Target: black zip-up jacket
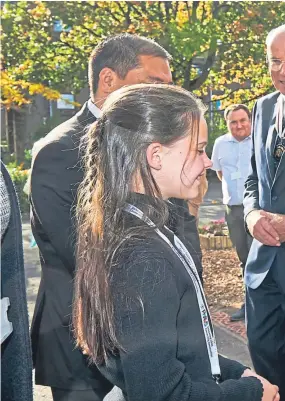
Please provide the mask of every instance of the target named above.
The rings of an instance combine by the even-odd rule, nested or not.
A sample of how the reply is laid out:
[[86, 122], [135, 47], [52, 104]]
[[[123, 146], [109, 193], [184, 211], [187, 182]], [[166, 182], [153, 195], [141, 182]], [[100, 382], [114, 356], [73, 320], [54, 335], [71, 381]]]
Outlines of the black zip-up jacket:
[[[109, 357], [106, 365], [98, 366], [107, 379], [120, 388], [125, 399], [129, 401], [248, 401], [261, 401], [263, 392], [261, 382], [256, 378], [240, 378], [246, 367], [235, 361], [220, 356], [221, 376], [221, 383], [217, 384], [213, 379], [195, 290], [191, 279], [182, 263], [172, 250], [154, 231], [144, 239], [126, 241], [113, 272], [111, 285], [115, 309], [115, 317], [117, 334], [124, 351], [118, 351], [118, 355]], [[191, 254], [199, 253], [187, 239], [181, 226], [181, 210], [173, 204], [170, 208], [171, 227], [178, 235]], [[148, 201], [147, 196], [135, 194], [131, 202], [142, 209]], [[126, 212], [125, 224], [129, 227], [146, 223]], [[123, 399], [121, 395], [112, 399], [116, 400]], [[172, 242], [173, 236], [166, 233]], [[187, 214], [184, 218], [187, 227]]]

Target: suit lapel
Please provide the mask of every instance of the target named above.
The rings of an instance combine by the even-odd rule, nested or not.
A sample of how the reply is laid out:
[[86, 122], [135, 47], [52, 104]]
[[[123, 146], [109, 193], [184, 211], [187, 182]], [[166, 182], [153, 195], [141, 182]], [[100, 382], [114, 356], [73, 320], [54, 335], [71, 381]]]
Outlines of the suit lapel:
[[267, 164], [267, 165], [272, 184], [273, 183], [275, 174], [275, 168], [274, 164], [273, 155], [275, 145], [277, 134], [275, 126], [276, 115], [277, 111], [276, 103], [274, 106], [272, 117], [269, 126], [266, 142], [266, 149], [265, 149]]
[[[283, 154], [278, 165], [278, 166], [274, 179], [273, 184], [273, 186], [276, 181], [285, 171], [285, 161], [284, 152]], [[280, 94], [278, 101], [277, 100], [278, 107], [281, 107], [278, 124], [279, 125], [277, 129], [276, 130], [280, 131], [281, 134], [282, 132], [282, 125], [284, 113], [285, 111], [283, 107], [283, 103], [281, 106], [280, 102], [282, 102], [282, 99]], [[275, 124], [276, 126], [277, 128], [277, 124]], [[277, 121], [277, 118], [276, 119]], [[283, 127], [284, 129], [284, 126]]]
[[85, 102], [81, 109], [75, 116], [78, 121], [84, 128], [89, 125], [96, 121], [96, 117], [92, 114], [88, 107], [88, 102]]
[[76, 126], [73, 127], [74, 129], [71, 134], [70, 137], [73, 142], [75, 147], [77, 147], [81, 146], [82, 141], [84, 137], [88, 131], [89, 126], [96, 121], [96, 117], [90, 112], [87, 102], [85, 102], [81, 109], [76, 113], [72, 119], [76, 125]]
[[278, 165], [272, 186], [274, 185], [277, 180], [282, 174], [283, 173], [285, 173], [285, 161], [284, 152], [283, 154]]

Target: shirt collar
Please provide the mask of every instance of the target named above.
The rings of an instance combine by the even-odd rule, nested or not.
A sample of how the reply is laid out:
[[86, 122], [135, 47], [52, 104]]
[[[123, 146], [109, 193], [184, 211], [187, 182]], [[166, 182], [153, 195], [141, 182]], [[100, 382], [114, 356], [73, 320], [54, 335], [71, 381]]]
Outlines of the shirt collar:
[[87, 103], [88, 108], [91, 113], [96, 117], [96, 119], [100, 118], [102, 113], [100, 109], [93, 103], [91, 99], [89, 99]]
[[239, 141], [229, 132], [227, 136], [227, 140], [230, 142], [235, 142], [240, 143], [246, 140], [247, 140], [251, 139], [251, 134], [242, 141]]

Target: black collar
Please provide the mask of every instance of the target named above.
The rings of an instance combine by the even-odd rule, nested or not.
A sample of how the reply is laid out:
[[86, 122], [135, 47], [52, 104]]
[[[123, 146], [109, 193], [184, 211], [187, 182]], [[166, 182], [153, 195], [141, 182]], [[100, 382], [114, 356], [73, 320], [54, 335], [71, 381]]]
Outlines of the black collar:
[[81, 109], [78, 112], [75, 116], [75, 117], [82, 126], [84, 127], [91, 124], [96, 121], [96, 117], [92, 114], [88, 107], [88, 102], [85, 102]]

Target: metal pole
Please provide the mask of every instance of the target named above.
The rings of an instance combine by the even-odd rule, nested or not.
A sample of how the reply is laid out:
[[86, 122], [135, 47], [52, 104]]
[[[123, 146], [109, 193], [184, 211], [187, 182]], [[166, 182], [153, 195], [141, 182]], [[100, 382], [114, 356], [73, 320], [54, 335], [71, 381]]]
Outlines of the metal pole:
[[13, 132], [13, 136], [14, 152], [16, 164], [18, 161], [18, 156], [17, 141], [16, 118], [16, 113], [14, 109], [12, 112], [12, 120]]
[[[51, 119], [53, 116], [53, 111], [52, 102], [53, 101], [49, 100], [49, 115]], [[48, 84], [49, 82], [49, 87], [51, 87], [51, 82], [49, 79]]]

